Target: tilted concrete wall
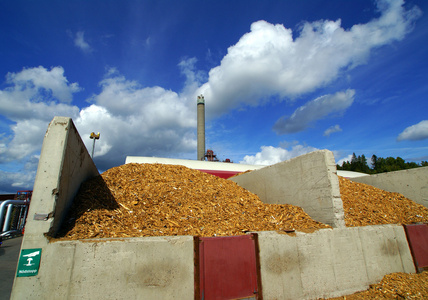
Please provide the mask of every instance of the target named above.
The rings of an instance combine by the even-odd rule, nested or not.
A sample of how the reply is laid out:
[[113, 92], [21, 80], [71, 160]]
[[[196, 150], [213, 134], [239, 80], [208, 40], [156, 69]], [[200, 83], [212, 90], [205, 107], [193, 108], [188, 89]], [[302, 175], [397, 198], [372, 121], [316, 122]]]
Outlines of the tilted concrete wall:
[[14, 286], [11, 299], [21, 300], [26, 299], [178, 299], [194, 299], [194, 269], [193, 236], [177, 236], [175, 237], [157, 237], [69, 241], [63, 241], [51, 243], [43, 247], [39, 274], [34, 277], [19, 277], [19, 285]]
[[307, 214], [317, 221], [339, 228], [345, 226], [343, 204], [340, 196], [339, 183], [336, 171], [336, 166], [333, 153], [327, 150], [320, 150], [269, 166], [233, 177], [229, 179], [235, 182], [246, 189], [258, 195], [263, 202], [271, 204], [290, 204], [302, 207]]
[[295, 236], [291, 236], [270, 232], [259, 232], [260, 264], [264, 299], [314, 299], [341, 296], [368, 289], [370, 284], [378, 283], [384, 275], [395, 272], [415, 273], [415, 269], [404, 231], [403, 227], [398, 225], [384, 225], [380, 226], [357, 227], [349, 228], [323, 229], [311, 234], [299, 233]]
[[417, 168], [371, 175], [355, 178], [349, 178], [353, 181], [368, 184], [370, 185], [386, 191], [399, 193], [412, 200], [428, 208], [428, 167]]
[[[44, 249], [49, 244], [44, 234], [50, 231], [54, 233], [57, 231], [69, 208], [82, 182], [92, 177], [99, 175], [98, 171], [76, 129], [71, 119], [64, 117], [55, 117], [50, 123], [46, 132], [44, 139], [40, 157], [30, 206], [25, 229], [25, 234], [22, 242], [21, 249], [41, 248]], [[24, 289], [28, 286], [39, 283], [37, 277], [20, 277], [15, 279], [12, 295], [15, 291]]]
[[[55, 117], [48, 126], [44, 139], [40, 157], [30, 206], [28, 216], [26, 223], [25, 234], [23, 245], [27, 246], [27, 242], [34, 239], [36, 244], [41, 240], [45, 241], [46, 239], [43, 234], [49, 231], [56, 233], [68, 210], [82, 182], [92, 177], [99, 175], [98, 171], [87, 150], [71, 119], [64, 117]], [[43, 215], [48, 216], [47, 220], [35, 220], [38, 215], [40, 219]]]

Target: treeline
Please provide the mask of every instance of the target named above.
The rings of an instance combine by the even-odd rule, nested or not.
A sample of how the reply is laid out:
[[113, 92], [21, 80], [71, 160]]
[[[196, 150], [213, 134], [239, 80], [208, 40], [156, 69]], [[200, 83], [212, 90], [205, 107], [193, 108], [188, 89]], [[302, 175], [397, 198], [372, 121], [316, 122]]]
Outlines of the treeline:
[[424, 166], [428, 166], [428, 161], [423, 161], [419, 164], [412, 162], [406, 162], [400, 157], [395, 158], [391, 157], [384, 158], [373, 155], [371, 158], [371, 163], [372, 167], [369, 167], [366, 157], [363, 155], [357, 157], [354, 152], [350, 161], [344, 161], [341, 166], [337, 164], [337, 170], [343, 170], [359, 172], [370, 174], [382, 173], [387, 172], [402, 170], [420, 167]]

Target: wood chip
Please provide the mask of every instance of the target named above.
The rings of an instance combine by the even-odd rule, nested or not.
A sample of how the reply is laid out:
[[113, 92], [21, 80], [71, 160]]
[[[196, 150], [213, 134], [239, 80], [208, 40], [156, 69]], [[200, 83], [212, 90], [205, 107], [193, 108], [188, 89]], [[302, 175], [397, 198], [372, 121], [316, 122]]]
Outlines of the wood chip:
[[372, 299], [428, 299], [428, 272], [426, 271], [419, 274], [410, 274], [398, 272], [384, 276], [382, 280], [377, 284], [371, 285], [368, 290], [350, 295], [339, 297], [329, 299], [334, 300], [344, 299], [349, 300]]
[[388, 192], [363, 183], [358, 183], [342, 177], [339, 177], [340, 192], [345, 214], [345, 222], [348, 227], [373, 225], [388, 224], [401, 224], [428, 223], [428, 208], [425, 207], [405, 197], [401, 194]]
[[83, 184], [71, 208], [68, 220], [60, 234], [60, 239], [75, 239], [123, 237], [178, 235], [219, 236], [242, 235], [249, 231], [268, 231], [272, 230], [284, 233], [291, 230], [312, 231], [322, 228], [330, 228], [330, 226], [313, 220], [298, 206], [286, 205], [265, 204], [255, 195], [231, 181], [182, 166], [155, 164], [126, 164], [106, 171], [102, 175]]

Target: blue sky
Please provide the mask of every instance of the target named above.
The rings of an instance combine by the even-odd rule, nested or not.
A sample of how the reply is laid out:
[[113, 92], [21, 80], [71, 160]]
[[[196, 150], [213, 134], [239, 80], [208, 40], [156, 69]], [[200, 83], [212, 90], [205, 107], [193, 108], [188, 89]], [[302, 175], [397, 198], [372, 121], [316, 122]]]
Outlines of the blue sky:
[[220, 159], [230, 158], [236, 163], [271, 164], [319, 149], [333, 150], [337, 163], [349, 159], [353, 152], [370, 158], [374, 154], [381, 157], [398, 156], [408, 161], [428, 160], [428, 2], [423, 0], [344, 1], [340, 0], [314, 1], [125, 1], [17, 1], [0, 1], [0, 189], [2, 193], [32, 188], [45, 130], [54, 116], [71, 117], [89, 150], [92, 146], [89, 134], [94, 131], [102, 134], [96, 145], [94, 161], [101, 171], [123, 164], [127, 155], [196, 159], [196, 97], [203, 93], [206, 103], [206, 149], [213, 149]]

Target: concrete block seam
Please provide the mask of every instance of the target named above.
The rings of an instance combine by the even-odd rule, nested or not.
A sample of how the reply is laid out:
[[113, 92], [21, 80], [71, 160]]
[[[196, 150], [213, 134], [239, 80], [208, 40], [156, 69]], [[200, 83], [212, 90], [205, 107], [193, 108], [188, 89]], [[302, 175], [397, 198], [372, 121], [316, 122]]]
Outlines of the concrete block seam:
[[74, 272], [75, 262], [76, 244], [77, 243], [73, 243], [73, 249], [72, 262], [71, 269], [69, 273], [69, 283], [67, 287], [67, 298], [65, 299], [69, 299], [70, 298], [71, 288], [71, 284], [73, 281], [72, 282]]

